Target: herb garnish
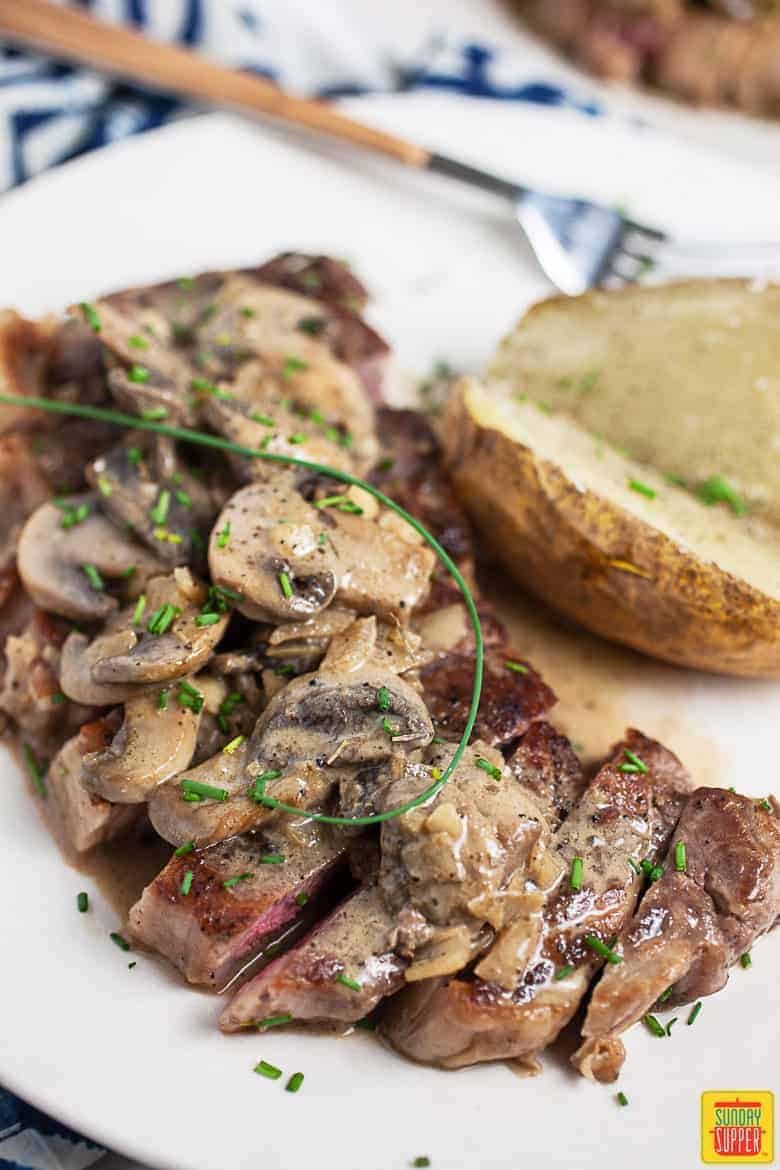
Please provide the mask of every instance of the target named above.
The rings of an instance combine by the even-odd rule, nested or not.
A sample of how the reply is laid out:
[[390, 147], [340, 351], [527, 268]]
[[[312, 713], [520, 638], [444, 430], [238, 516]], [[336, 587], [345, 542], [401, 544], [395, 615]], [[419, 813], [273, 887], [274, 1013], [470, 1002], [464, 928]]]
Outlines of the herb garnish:
[[582, 857], [574, 857], [571, 864], [570, 883], [570, 887], [573, 891], [577, 891], [581, 890], [583, 883], [584, 862]]
[[475, 763], [477, 767], [484, 771], [493, 779], [499, 781], [502, 779], [501, 769], [491, 763], [482, 756], [476, 758]]
[[202, 799], [210, 799], [223, 802], [227, 800], [229, 796], [228, 790], [203, 783], [187, 778], [181, 781], [180, 787], [184, 793]]
[[589, 935], [584, 937], [584, 943], [597, 954], [608, 962], [614, 964], [618, 964], [623, 961], [622, 957], [595, 936]]

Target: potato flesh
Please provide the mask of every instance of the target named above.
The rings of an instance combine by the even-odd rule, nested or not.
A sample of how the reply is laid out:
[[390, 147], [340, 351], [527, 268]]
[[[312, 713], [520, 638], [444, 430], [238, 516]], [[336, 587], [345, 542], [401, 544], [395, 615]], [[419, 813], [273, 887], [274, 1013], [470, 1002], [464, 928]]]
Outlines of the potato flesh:
[[[780, 286], [734, 281], [694, 281], [656, 287], [592, 293], [580, 298], [554, 298], [533, 308], [504, 342], [489, 367], [488, 378], [506, 382], [533, 401], [566, 413], [588, 430], [627, 451], [634, 460], [682, 478], [693, 487], [718, 474], [739, 492], [754, 515], [780, 527]], [[707, 509], [693, 524], [693, 532], [708, 526], [726, 532], [716, 516], [724, 507]], [[735, 525], [727, 525], [729, 542]], [[713, 557], [726, 568], [721, 554]]]
[[[662, 473], [626, 458], [567, 417], [543, 412], [533, 402], [517, 400], [517, 393], [508, 383], [484, 385], [470, 380], [461, 384], [464, 401], [473, 419], [482, 427], [503, 432], [507, 437], [533, 451], [537, 459], [557, 465], [580, 490], [596, 493], [665, 534], [679, 547], [704, 562], [713, 563], [775, 600], [780, 600], [780, 533], [753, 516], [737, 517], [727, 506], [705, 507], [691, 493], [668, 482]], [[632, 480], [656, 493], [652, 499], [629, 486]]]

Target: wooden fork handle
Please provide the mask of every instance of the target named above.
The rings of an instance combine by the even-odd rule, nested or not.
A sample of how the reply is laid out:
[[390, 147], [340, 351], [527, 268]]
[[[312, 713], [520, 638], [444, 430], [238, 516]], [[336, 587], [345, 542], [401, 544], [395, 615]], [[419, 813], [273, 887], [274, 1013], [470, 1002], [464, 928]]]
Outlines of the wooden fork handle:
[[431, 155], [423, 147], [346, 117], [325, 104], [288, 95], [270, 81], [221, 66], [180, 47], [156, 42], [132, 31], [100, 22], [81, 10], [38, 0], [0, 0], [0, 37], [137, 83], [214, 105], [231, 107], [249, 113], [262, 114], [369, 149], [415, 167], [427, 167]]

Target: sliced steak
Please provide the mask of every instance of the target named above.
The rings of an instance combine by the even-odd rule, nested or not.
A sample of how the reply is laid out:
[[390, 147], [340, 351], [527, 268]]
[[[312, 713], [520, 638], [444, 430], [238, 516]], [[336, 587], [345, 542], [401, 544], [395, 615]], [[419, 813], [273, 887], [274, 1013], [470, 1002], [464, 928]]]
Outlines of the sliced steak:
[[397, 931], [395, 917], [387, 911], [382, 896], [375, 885], [367, 885], [346, 899], [297, 946], [269, 964], [256, 976], [241, 987], [221, 1016], [220, 1025], [224, 1031], [231, 1032], [270, 1017], [290, 1014], [295, 1022], [352, 1024], [370, 1012], [380, 1000], [402, 986], [406, 961], [394, 951]]
[[[251, 961], [263, 955], [268, 946], [301, 915], [303, 906], [323, 888], [346, 859], [346, 840], [315, 824], [285, 821], [281, 825], [255, 831], [172, 859], [146, 889], [129, 914], [129, 930], [136, 939], [172, 962], [190, 982], [220, 991]], [[187, 873], [192, 873], [191, 884], [184, 883]], [[283, 862], [266, 860], [281, 857]]]
[[[549, 893], [539, 896], [524, 922], [513, 924], [478, 963], [473, 978], [436, 981], [412, 989], [392, 1003], [381, 1028], [391, 1044], [402, 1053], [420, 1061], [453, 1068], [488, 1060], [515, 1058], [531, 1069], [536, 1067], [536, 1054], [551, 1042], [576, 1012], [592, 977], [604, 961], [585, 940], [608, 946], [632, 914], [642, 883], [628, 859], [653, 859], [665, 849], [672, 826], [664, 839], [658, 822], [668, 823], [673, 798], [667, 790], [684, 793], [690, 788], [687, 773], [677, 759], [658, 743], [630, 730], [584, 793], [554, 838], [551, 852], [558, 861], [557, 874], [550, 872]], [[574, 857], [584, 859], [582, 887], [573, 890], [570, 876]], [[655, 788], [662, 792], [663, 816], [656, 811]], [[640, 759], [642, 771], [626, 754], [626, 749]]]
[[444, 466], [439, 443], [433, 430], [421, 412], [384, 407], [377, 414], [377, 432], [381, 448], [381, 455], [370, 481], [427, 527], [463, 571], [472, 574], [474, 562], [474, 544], [473, 529], [465, 511], [457, 498]]
[[96, 749], [106, 740], [107, 720], [103, 719], [98, 722], [84, 725], [78, 735], [67, 741], [51, 762], [45, 780], [47, 794], [44, 809], [55, 835], [68, 852], [81, 854], [100, 844], [125, 834], [142, 821], [143, 811], [140, 806], [115, 805], [87, 792], [82, 783], [82, 759], [85, 753]]
[[584, 769], [569, 740], [547, 722], [539, 721], [531, 725], [512, 754], [507, 758], [507, 766], [520, 785], [535, 796], [551, 828], [556, 830], [569, 814], [582, 794], [586, 784]]
[[[482, 694], [473, 736], [497, 747], [511, 746], [527, 731], [532, 722], [543, 717], [557, 700], [554, 693], [533, 668], [507, 648], [499, 647], [485, 651]], [[464, 731], [471, 701], [474, 677], [474, 652], [451, 652], [420, 671], [423, 694], [438, 734], [449, 740], [458, 740]], [[515, 670], [507, 666], [507, 662], [515, 663]]]
[[[664, 875], [647, 890], [638, 911], [620, 940], [623, 963], [606, 968], [593, 994], [583, 1029], [584, 1042], [572, 1061], [587, 1077], [608, 1083], [616, 1079], [625, 1054], [619, 1036], [649, 1011], [660, 995], [670, 989], [669, 1007], [720, 991], [727, 981], [729, 969], [760, 935], [772, 928], [780, 915], [780, 820], [770, 806], [718, 788], [699, 788], [688, 798], [667, 857]], [[684, 872], [676, 870], [678, 844], [685, 847]]]

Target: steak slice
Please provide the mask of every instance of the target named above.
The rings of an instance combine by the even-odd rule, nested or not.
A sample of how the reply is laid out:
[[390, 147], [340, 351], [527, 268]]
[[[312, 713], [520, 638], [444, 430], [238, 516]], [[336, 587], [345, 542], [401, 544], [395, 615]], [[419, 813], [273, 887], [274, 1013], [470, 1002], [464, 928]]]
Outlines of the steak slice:
[[[294, 822], [251, 832], [172, 859], [144, 891], [129, 915], [128, 929], [137, 940], [173, 963], [190, 982], [221, 991], [250, 961], [262, 955], [269, 944], [301, 915], [302, 907], [329, 882], [347, 858], [345, 839], [311, 822]], [[263, 862], [263, 857], [284, 857], [284, 863]], [[191, 885], [184, 884], [187, 872], [192, 873]]]
[[[607, 1083], [615, 1080], [626, 1055], [618, 1036], [645, 1015], [662, 994], [670, 988], [669, 1007], [719, 991], [727, 982], [729, 969], [760, 935], [772, 928], [780, 914], [780, 820], [774, 810], [746, 797], [717, 788], [699, 788], [688, 798], [667, 857], [664, 876], [648, 889], [635, 916], [621, 939], [622, 964], [607, 967], [591, 998], [583, 1030], [584, 1042], [572, 1059], [576, 1067], [588, 1078]], [[678, 843], [685, 845], [685, 872], [676, 869]]]
[[46, 777], [46, 792], [45, 811], [55, 836], [64, 846], [67, 851], [77, 854], [85, 853], [96, 846], [125, 834], [143, 820], [143, 807], [138, 805], [116, 805], [87, 792], [81, 781], [82, 757], [106, 741], [104, 732], [106, 718], [95, 723], [84, 725], [78, 734], [66, 742], [51, 762]]
[[224, 1031], [231, 1032], [273, 1016], [290, 1014], [295, 1022], [353, 1024], [372, 1010], [380, 1000], [402, 986], [406, 961], [395, 953], [396, 925], [394, 914], [389, 913], [376, 884], [367, 884], [347, 898], [294, 948], [269, 964], [257, 975], [242, 986], [221, 1016], [220, 1025]]
[[474, 536], [470, 520], [458, 499], [443, 463], [440, 445], [430, 424], [419, 411], [393, 409], [385, 406], [377, 412], [376, 425], [382, 456], [371, 476], [371, 482], [426, 526], [462, 570], [471, 576], [474, 564]]
[[[498, 647], [485, 652], [482, 694], [473, 736], [495, 747], [506, 747], [517, 741], [535, 720], [542, 718], [557, 700], [555, 694], [533, 668], [505, 647]], [[424, 699], [439, 735], [451, 740], [457, 740], [464, 731], [471, 701], [474, 676], [474, 653], [457, 651], [448, 654], [420, 671]], [[521, 667], [522, 671], [508, 667], [507, 661]]]
[[519, 783], [535, 796], [551, 828], [556, 830], [569, 814], [584, 790], [586, 782], [583, 767], [566, 736], [559, 733], [548, 722], [538, 721], [531, 725], [515, 750], [507, 759], [507, 765]]
[[[552, 841], [559, 866], [545, 897], [540, 890], [535, 909], [532, 905], [526, 919], [511, 925], [475, 967], [474, 977], [424, 983], [397, 997], [381, 1024], [382, 1032], [395, 1049], [419, 1061], [454, 1068], [489, 1060], [514, 1059], [536, 1072], [536, 1054], [553, 1040], [574, 1015], [602, 958], [584, 941], [588, 938], [608, 946], [633, 912], [642, 880], [629, 864], [629, 858], [654, 860], [665, 847], [673, 827], [664, 836], [659, 821], [668, 824], [674, 798], [667, 790], [686, 792], [690, 786], [686, 770], [662, 745], [632, 730], [596, 775]], [[569, 876], [575, 856], [584, 859], [582, 888], [573, 890]], [[663, 814], [656, 810], [655, 787], [662, 794]], [[640, 759], [643, 771], [630, 762], [626, 749]]]

